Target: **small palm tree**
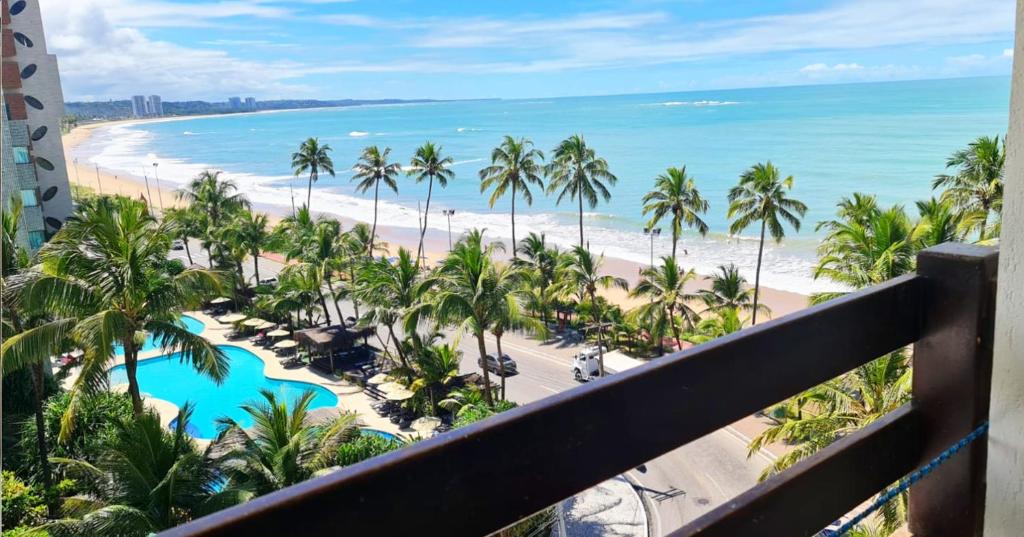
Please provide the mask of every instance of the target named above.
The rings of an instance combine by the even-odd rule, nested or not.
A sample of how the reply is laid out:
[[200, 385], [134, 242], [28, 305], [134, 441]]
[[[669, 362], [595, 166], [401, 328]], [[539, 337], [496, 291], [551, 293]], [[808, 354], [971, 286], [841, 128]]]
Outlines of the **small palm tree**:
[[[881, 283], [914, 270], [916, 250], [913, 238], [914, 228], [902, 207], [898, 205], [872, 215], [865, 225], [856, 220], [845, 223], [836, 221], [818, 248], [819, 259], [814, 271], [814, 278], [825, 278], [851, 288], [857, 289]], [[819, 303], [844, 294], [839, 292], [812, 294], [812, 302]]]
[[770, 232], [773, 239], [778, 243], [785, 237], [783, 222], [787, 222], [798, 232], [800, 225], [800, 219], [808, 209], [805, 204], [789, 197], [787, 193], [793, 186], [793, 176], [781, 178], [779, 170], [770, 162], [756, 164], [741, 175], [739, 184], [731, 189], [728, 196], [730, 204], [727, 215], [732, 221], [730, 228], [730, 234], [738, 234], [755, 222], [761, 222], [760, 238], [755, 278], [753, 308], [751, 324], [756, 324], [758, 307], [760, 276], [765, 235], [766, 230]]
[[494, 295], [499, 299], [494, 302], [490, 315], [490, 332], [495, 337], [496, 345], [498, 371], [501, 378], [500, 387], [500, 399], [504, 400], [506, 392], [506, 372], [501, 357], [503, 353], [501, 345], [502, 338], [506, 331], [515, 329], [524, 330], [530, 333], [541, 334], [546, 338], [546, 326], [523, 314], [521, 302], [526, 298], [524, 272], [514, 264], [505, 264], [494, 267]]
[[515, 259], [514, 263], [524, 268], [526, 272], [525, 276], [529, 281], [529, 290], [533, 297], [532, 303], [537, 307], [533, 310], [540, 313], [543, 323], [547, 326], [549, 307], [554, 298], [548, 291], [556, 281], [560, 260], [564, 257], [556, 246], [547, 246], [546, 237], [543, 233], [538, 234], [532, 232], [520, 242], [516, 250], [524, 257]]
[[[689, 330], [699, 321], [699, 315], [689, 304], [698, 299], [698, 295], [687, 291], [686, 286], [696, 280], [697, 276], [694, 270], [687, 271], [678, 265], [674, 257], [663, 257], [661, 266], [647, 268], [642, 271], [640, 280], [631, 292], [632, 297], [649, 299], [648, 303], [637, 307], [639, 317], [657, 322], [667, 322], [675, 340], [678, 349], [682, 348], [681, 329]], [[682, 328], [677, 323], [677, 316], [682, 323]]]
[[261, 495], [307, 480], [317, 472], [332, 467], [338, 446], [358, 435], [355, 413], [344, 413], [321, 425], [315, 424], [308, 411], [315, 396], [314, 392], [307, 391], [289, 403], [278, 398], [274, 392], [264, 389], [259, 392], [262, 399], [245, 403], [240, 407], [253, 421], [252, 428], [246, 428], [231, 418], [225, 417], [218, 420], [219, 433], [213, 444], [220, 451], [226, 452], [218, 458], [230, 486]]
[[947, 200], [938, 200], [933, 197], [928, 200], [917, 201], [916, 204], [920, 217], [918, 224], [914, 228], [912, 237], [915, 244], [915, 248], [919, 250], [947, 242], [961, 242], [974, 225], [963, 213], [956, 211], [951, 202]]
[[597, 330], [598, 340], [599, 361], [600, 377], [605, 375], [603, 355], [603, 321], [602, 308], [597, 298], [597, 291], [599, 287], [606, 288], [616, 287], [628, 291], [628, 285], [625, 279], [602, 273], [603, 255], [595, 256], [587, 249], [580, 247], [574, 247], [572, 253], [563, 260], [560, 270], [559, 278], [566, 292], [577, 293], [590, 299], [590, 307], [593, 323]]
[[356, 188], [357, 192], [364, 193], [372, 188], [374, 192], [374, 218], [370, 234], [371, 242], [367, 250], [367, 256], [372, 256], [373, 245], [372, 240], [376, 235], [377, 217], [379, 197], [379, 188], [381, 183], [397, 194], [398, 190], [396, 179], [397, 174], [401, 171], [401, 166], [397, 163], [388, 161], [391, 149], [386, 147], [382, 152], [377, 146], [371, 146], [364, 149], [358, 161], [354, 166], [354, 172], [353, 180], [359, 181]]
[[956, 151], [947, 161], [946, 168], [958, 168], [954, 175], [938, 175], [933, 182], [933, 189], [944, 188], [942, 199], [951, 201], [955, 207], [964, 213], [976, 213], [980, 217], [975, 219], [979, 232], [979, 240], [985, 239], [990, 213], [1001, 206], [1004, 182], [1005, 144], [998, 136], [992, 137], [982, 136], [969, 144], [967, 148]]
[[[481, 180], [480, 189], [482, 193], [489, 189], [493, 189], [488, 205], [493, 208], [496, 202], [508, 192], [511, 196], [511, 218], [512, 244], [516, 246], [515, 221], [515, 205], [517, 193], [521, 193], [524, 200], [528, 205], [532, 205], [533, 197], [529, 186], [534, 184], [540, 191], [544, 189], [542, 177], [543, 171], [541, 163], [544, 157], [542, 152], [533, 148], [533, 142], [524, 138], [515, 139], [506, 135], [501, 144], [491, 152], [491, 165], [481, 170], [479, 174]], [[518, 253], [513, 250], [513, 258]]]
[[612, 198], [607, 186], [614, 186], [618, 178], [610, 172], [606, 160], [598, 157], [593, 149], [588, 146], [581, 135], [575, 134], [564, 140], [554, 149], [552, 161], [544, 168], [550, 179], [547, 189], [548, 193], [559, 192], [557, 203], [561, 203], [564, 198], [578, 198], [579, 212], [579, 236], [581, 249], [585, 246], [583, 232], [583, 211], [584, 201], [593, 210], [597, 205], [600, 198], [607, 202]]
[[271, 238], [268, 228], [268, 218], [265, 214], [248, 211], [240, 211], [227, 230], [229, 241], [247, 252], [252, 259], [256, 285], [260, 280], [259, 265], [258, 261], [260, 254]]
[[[710, 311], [717, 311], [734, 309], [740, 311], [751, 311], [753, 307], [753, 289], [747, 288], [747, 282], [735, 264], [717, 266], [717, 271], [711, 278], [710, 288], [699, 291], [699, 296]], [[759, 312], [770, 315], [771, 311], [768, 305], [758, 304]]]
[[177, 231], [176, 238], [182, 241], [187, 257], [190, 266], [194, 264], [191, 254], [189, 242], [189, 238], [199, 238], [203, 236], [204, 230], [202, 226], [202, 219], [201, 215], [197, 215], [195, 210], [188, 208], [181, 208], [169, 207], [163, 211], [163, 218], [173, 223], [174, 227]]
[[[432, 300], [417, 307], [421, 313], [430, 312], [440, 323], [458, 327], [462, 331], [471, 332], [477, 339], [480, 360], [486, 362], [486, 352], [485, 334], [492, 328], [494, 304], [505, 299], [506, 287], [498, 285], [491, 254], [503, 245], [497, 241], [484, 246], [483, 231], [472, 230], [456, 244], [452, 251], [444, 260], [434, 275], [427, 279], [436, 290]], [[493, 404], [488, 368], [483, 367], [483, 376], [485, 385], [484, 398], [489, 407]]]
[[400, 248], [397, 262], [393, 264], [386, 259], [366, 261], [359, 269], [353, 293], [367, 308], [360, 320], [361, 324], [369, 326], [380, 325], [387, 327], [390, 344], [398, 355], [403, 368], [409, 371], [410, 365], [400, 342], [401, 340], [395, 333], [395, 325], [401, 321], [407, 334], [415, 333], [419, 311], [413, 307], [418, 305], [433, 282], [429, 279], [421, 281], [419, 272], [408, 250]]
[[219, 232], [238, 211], [249, 208], [250, 204], [243, 194], [239, 193], [237, 186], [232, 180], [220, 178], [221, 171], [205, 170], [199, 174], [177, 193], [178, 198], [189, 202], [189, 210], [194, 210], [197, 220], [196, 224], [202, 231], [203, 244], [210, 260], [210, 268], [213, 268], [214, 258], [214, 246], [218, 249], [219, 256], [221, 249], [217, 239]]
[[646, 227], [653, 228], [665, 216], [671, 214], [672, 220], [672, 257], [676, 258], [677, 244], [684, 224], [688, 227], [695, 228], [702, 236], [706, 236], [709, 228], [701, 217], [709, 208], [709, 204], [701, 195], [697, 189], [693, 178], [687, 175], [685, 166], [678, 168], [671, 167], [655, 179], [655, 188], [643, 196], [643, 214], [653, 213]]
[[208, 450], [202, 452], [185, 430], [193, 407], [186, 405], [178, 414], [173, 431], [165, 429], [157, 412], [148, 411], [132, 420], [115, 422], [113, 436], [105, 446], [96, 464], [70, 459], [53, 459], [82, 475], [83, 481], [95, 484], [95, 492], [89, 501], [68, 500], [75, 505], [88, 511], [82, 518], [58, 520], [43, 527], [53, 537], [102, 536], [143, 537], [242, 502], [250, 498], [252, 494], [229, 487], [221, 487], [219, 471]]
[[307, 200], [306, 207], [310, 206], [312, 184], [316, 182], [321, 172], [327, 173], [333, 177], [335, 173], [333, 162], [329, 154], [333, 149], [327, 144], [320, 144], [317, 138], [311, 137], [300, 144], [299, 150], [293, 153], [291, 165], [294, 170], [295, 176], [308, 172]]
[[125, 198], [103, 198], [69, 217], [59, 233], [39, 251], [39, 260], [16, 298], [25, 311], [46, 312], [53, 317], [52, 321], [7, 338], [2, 345], [4, 371], [54, 356], [66, 337], [85, 352], [81, 372], [72, 385], [73, 399], [62, 424], [62, 436], [69, 434], [80, 399], [106, 387], [107, 370], [115, 355], [115, 345], [121, 345], [135, 414], [141, 416], [144, 410], [137, 380], [138, 353], [148, 332], [164, 347], [180, 353], [181, 360], [191, 365], [199, 372], [219, 381], [228, 373], [228, 360], [222, 351], [204, 338], [190, 332], [180, 323], [181, 312], [193, 309], [222, 289], [220, 274], [192, 268], [172, 275], [166, 262], [173, 234], [170, 224], [156, 221], [143, 202]]
[[458, 378], [462, 352], [449, 344], [436, 344], [432, 343], [420, 346], [414, 356], [417, 379], [410, 384], [410, 390], [416, 392], [422, 389], [427, 389], [432, 410], [436, 416], [439, 412], [439, 402], [447, 393], [448, 387]]
[[440, 187], [446, 188], [449, 181], [454, 179], [455, 175], [450, 168], [454, 161], [451, 156], [442, 156], [442, 148], [428, 141], [417, 149], [411, 161], [408, 175], [413, 176], [418, 183], [428, 179], [428, 192], [417, 252], [417, 268], [424, 254], [424, 242], [434, 181], [436, 179]]
[[360, 221], [343, 234], [340, 255], [340, 269], [346, 272], [348, 276], [348, 290], [353, 303], [355, 318], [360, 318], [358, 298], [351, 294], [351, 290], [355, 287], [356, 274], [360, 266], [367, 261], [366, 251], [371, 251], [370, 259], [376, 253], [386, 252], [388, 247], [387, 243], [372, 235], [370, 226]]
[[704, 343], [735, 332], [743, 328], [743, 322], [738, 308], [725, 307], [714, 311], [712, 316], [700, 320], [689, 335], [683, 339], [694, 344]]

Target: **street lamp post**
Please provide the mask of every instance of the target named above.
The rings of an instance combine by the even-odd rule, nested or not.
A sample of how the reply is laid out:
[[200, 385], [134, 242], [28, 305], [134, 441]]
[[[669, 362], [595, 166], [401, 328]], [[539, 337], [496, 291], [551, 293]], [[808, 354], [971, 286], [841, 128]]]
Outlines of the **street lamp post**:
[[151, 208], [152, 206], [152, 197], [150, 187], [148, 180], [148, 176], [145, 172], [143, 169], [143, 171], [144, 179], [146, 187], [148, 199], [148, 203]]
[[448, 225], [449, 245], [449, 254], [452, 250], [452, 243], [451, 222], [451, 218], [455, 213], [455, 209], [446, 209], [442, 211], [447, 218]]
[[153, 162], [153, 166], [155, 175], [155, 179], [158, 187], [158, 197], [160, 205], [161, 212], [165, 209], [162, 201], [162, 195], [161, 188], [159, 180], [158, 171], [158, 162]]
[[76, 156], [73, 161], [74, 166], [75, 170], [76, 183], [80, 186], [81, 184], [79, 173], [78, 164], [79, 160]]
[[102, 185], [101, 183], [98, 165], [97, 163], [95, 167], [98, 189], [98, 194], [102, 196], [103, 192], [102, 191]]
[[660, 236], [661, 228], [655, 228], [645, 227], [644, 230], [644, 234], [650, 236], [650, 265], [653, 269], [654, 263], [654, 240], [656, 236]]

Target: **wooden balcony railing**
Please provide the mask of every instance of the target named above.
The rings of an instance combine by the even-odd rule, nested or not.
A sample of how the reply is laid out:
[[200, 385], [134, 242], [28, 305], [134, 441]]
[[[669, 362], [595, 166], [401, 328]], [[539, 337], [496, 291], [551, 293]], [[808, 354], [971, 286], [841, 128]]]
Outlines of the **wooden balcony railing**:
[[[735, 421], [894, 350], [914, 344], [913, 402], [677, 530], [675, 536], [810, 536], [934, 456], [987, 419], [997, 252], [992, 248], [947, 244], [921, 252], [916, 273], [822, 304], [498, 415], [491, 419], [407, 447], [169, 530], [165, 535], [462, 535], [478, 537], [499, 529]], [[910, 489], [911, 529], [917, 537], [980, 535], [983, 510], [986, 442], [976, 442]]]

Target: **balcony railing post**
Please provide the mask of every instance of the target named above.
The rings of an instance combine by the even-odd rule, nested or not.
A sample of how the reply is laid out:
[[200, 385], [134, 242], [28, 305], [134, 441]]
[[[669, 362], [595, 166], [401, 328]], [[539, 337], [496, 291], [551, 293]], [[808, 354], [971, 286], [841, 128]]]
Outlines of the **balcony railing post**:
[[[932, 458], [960, 439], [988, 418], [991, 379], [994, 314], [994, 293], [998, 254], [995, 248], [949, 243], [925, 250], [918, 257], [918, 274], [924, 277], [926, 286], [921, 337], [914, 347], [913, 404], [921, 412], [924, 441], [923, 461]], [[986, 442], [980, 441], [972, 444], [910, 490], [910, 528], [915, 537], [965, 537], [981, 535], [984, 510]]]

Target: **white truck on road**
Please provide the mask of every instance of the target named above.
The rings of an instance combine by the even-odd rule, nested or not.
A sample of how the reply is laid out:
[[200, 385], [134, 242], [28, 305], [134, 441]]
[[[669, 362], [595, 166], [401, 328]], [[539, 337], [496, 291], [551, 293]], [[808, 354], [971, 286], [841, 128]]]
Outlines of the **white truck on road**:
[[[572, 368], [572, 373], [575, 380], [579, 382], [585, 382], [600, 376], [599, 351], [598, 347], [587, 347], [573, 357]], [[606, 348], [602, 351], [607, 352]]]

